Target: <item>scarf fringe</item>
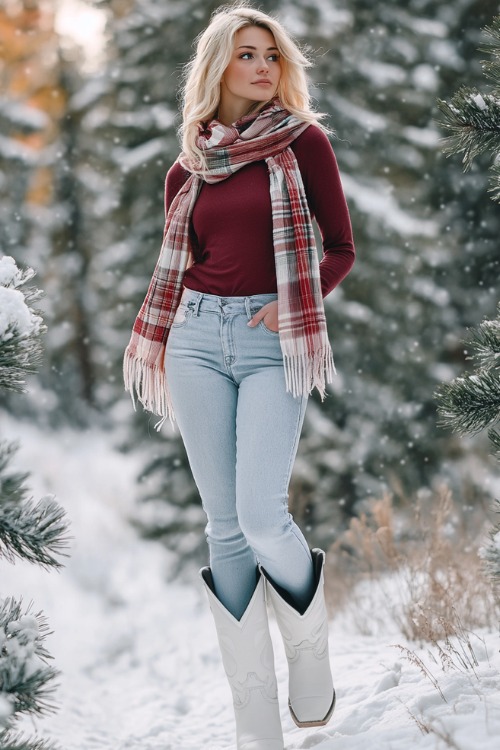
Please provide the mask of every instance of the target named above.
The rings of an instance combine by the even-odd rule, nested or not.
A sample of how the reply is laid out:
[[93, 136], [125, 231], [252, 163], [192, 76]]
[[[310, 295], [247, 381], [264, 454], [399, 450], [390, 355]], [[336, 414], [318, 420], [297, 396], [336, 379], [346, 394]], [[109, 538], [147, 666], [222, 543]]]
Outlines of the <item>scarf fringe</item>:
[[322, 401], [324, 400], [326, 384], [332, 382], [336, 371], [331, 348], [329, 344], [314, 352], [312, 357], [305, 354], [283, 354], [286, 386], [286, 392], [291, 392], [294, 397], [310, 394], [314, 388], [318, 389]]
[[155, 424], [155, 428], [158, 432], [168, 418], [173, 428], [175, 419], [174, 413], [164, 368], [157, 365], [152, 365], [127, 349], [125, 353], [123, 367], [125, 390], [130, 392], [134, 410], [136, 409], [135, 393], [143, 408], [162, 418]]

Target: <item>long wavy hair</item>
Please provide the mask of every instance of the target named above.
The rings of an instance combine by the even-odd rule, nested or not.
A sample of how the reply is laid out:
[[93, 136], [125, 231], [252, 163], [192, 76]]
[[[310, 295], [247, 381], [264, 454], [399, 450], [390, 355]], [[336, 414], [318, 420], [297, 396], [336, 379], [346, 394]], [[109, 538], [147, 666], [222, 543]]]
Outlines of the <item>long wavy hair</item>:
[[[184, 84], [181, 90], [183, 119], [179, 131], [182, 147], [181, 163], [189, 163], [202, 170], [206, 167], [203, 153], [196, 144], [200, 123], [209, 121], [215, 116], [220, 102], [220, 85], [224, 72], [230, 61], [234, 47], [234, 38], [237, 31], [247, 26], [256, 26], [267, 29], [273, 36], [281, 58], [281, 76], [278, 88], [274, 96], [278, 96], [284, 108], [303, 121], [318, 125], [324, 114], [312, 111], [306, 71], [312, 64], [281, 24], [274, 18], [250, 6], [245, 1], [237, 4], [222, 6], [213, 13], [208, 27], [198, 35], [194, 43], [196, 47], [194, 55], [184, 68]], [[263, 107], [266, 102], [257, 102], [250, 109], [248, 114]], [[328, 128], [321, 126], [328, 133]]]

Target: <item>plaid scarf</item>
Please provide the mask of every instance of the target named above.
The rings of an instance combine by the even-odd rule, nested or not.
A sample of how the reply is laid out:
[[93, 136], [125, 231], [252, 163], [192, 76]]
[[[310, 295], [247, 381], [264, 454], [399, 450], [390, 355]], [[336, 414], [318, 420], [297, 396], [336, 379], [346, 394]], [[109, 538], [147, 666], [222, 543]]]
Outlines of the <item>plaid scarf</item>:
[[130, 391], [134, 402], [134, 389], [144, 408], [161, 417], [157, 430], [168, 417], [173, 424], [174, 416], [164, 368], [164, 361], [167, 337], [182, 294], [184, 272], [192, 261], [189, 233], [190, 218], [203, 181], [214, 183], [229, 177], [239, 169], [252, 162], [265, 159], [269, 172], [273, 227], [273, 238], [277, 280], [279, 337], [284, 362], [286, 389], [294, 395], [307, 394], [317, 387], [323, 400], [326, 382], [331, 382], [335, 370], [327, 330], [321, 289], [318, 258], [310, 215], [301, 175], [295, 156], [289, 146], [309, 125], [286, 111], [276, 98], [257, 113], [245, 116], [229, 127], [215, 119], [199, 128], [198, 147], [204, 151], [208, 170], [202, 171], [189, 164], [181, 153], [179, 161], [191, 174], [172, 202], [167, 214], [162, 248], [146, 296], [133, 327], [133, 332], [124, 356], [124, 377], [126, 390]]

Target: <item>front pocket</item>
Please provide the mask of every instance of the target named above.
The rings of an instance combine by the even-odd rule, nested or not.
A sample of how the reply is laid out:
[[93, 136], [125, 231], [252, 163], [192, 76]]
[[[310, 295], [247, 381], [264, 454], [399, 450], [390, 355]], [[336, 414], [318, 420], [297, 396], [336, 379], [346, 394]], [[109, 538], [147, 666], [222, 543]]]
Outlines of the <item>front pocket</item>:
[[177, 328], [186, 325], [188, 319], [192, 313], [191, 307], [190, 309], [187, 304], [181, 302], [178, 307], [172, 322], [172, 328]]
[[279, 336], [279, 331], [274, 331], [267, 327], [265, 324], [264, 320], [262, 319], [263, 320], [259, 321], [259, 326], [261, 326], [264, 331], [272, 336]]

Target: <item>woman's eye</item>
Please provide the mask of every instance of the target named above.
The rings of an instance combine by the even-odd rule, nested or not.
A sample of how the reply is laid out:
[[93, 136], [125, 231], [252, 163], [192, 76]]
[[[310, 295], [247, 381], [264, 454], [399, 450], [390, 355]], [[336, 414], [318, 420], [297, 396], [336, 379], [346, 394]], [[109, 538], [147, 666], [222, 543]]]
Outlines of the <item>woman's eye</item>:
[[[251, 59], [253, 56], [253, 54], [249, 52], [245, 53], [240, 54], [240, 59]], [[279, 55], [277, 54], [273, 54], [268, 57], [268, 59], [274, 61], [272, 62], [277, 62], [279, 59]]]

